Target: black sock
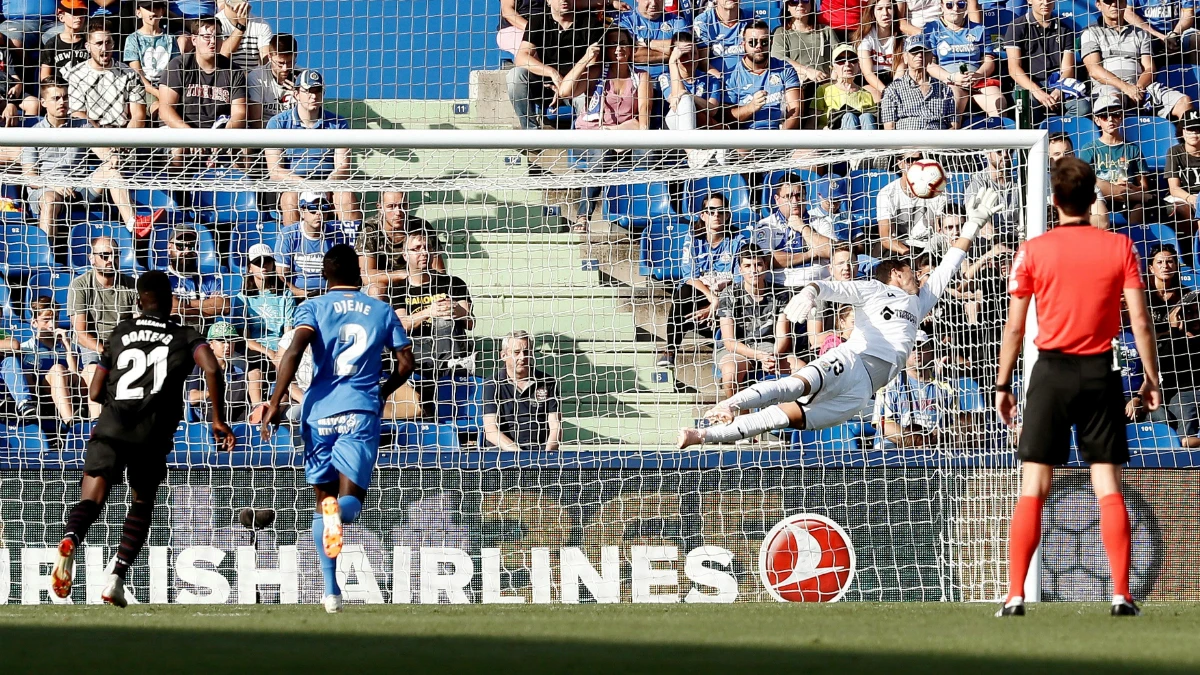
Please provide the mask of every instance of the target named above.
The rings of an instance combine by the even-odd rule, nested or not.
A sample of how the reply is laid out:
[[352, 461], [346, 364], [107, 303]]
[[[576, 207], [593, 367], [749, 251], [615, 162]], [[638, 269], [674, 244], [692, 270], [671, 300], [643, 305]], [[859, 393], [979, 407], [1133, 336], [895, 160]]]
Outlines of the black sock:
[[123, 527], [122, 535], [113, 572], [124, 580], [128, 569], [133, 563], [143, 547], [147, 539], [152, 519], [153, 503], [139, 500], [132, 502]]
[[102, 505], [91, 499], [79, 501], [72, 509], [67, 520], [64, 538], [71, 538], [77, 547], [85, 539], [88, 531], [100, 514]]

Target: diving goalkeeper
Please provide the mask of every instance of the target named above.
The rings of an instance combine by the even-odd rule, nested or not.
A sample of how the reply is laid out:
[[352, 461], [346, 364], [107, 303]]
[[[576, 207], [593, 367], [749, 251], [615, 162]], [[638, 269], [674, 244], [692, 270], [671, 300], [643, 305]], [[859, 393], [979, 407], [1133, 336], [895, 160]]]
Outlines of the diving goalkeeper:
[[[834, 426], [852, 418], [868, 405], [874, 392], [888, 384], [901, 371], [914, 344], [919, 324], [935, 305], [955, 275], [980, 228], [1002, 207], [999, 192], [987, 187], [976, 194], [967, 207], [968, 219], [958, 238], [924, 285], [920, 286], [909, 262], [892, 258], [879, 263], [873, 281], [819, 281], [808, 284], [793, 297], [783, 313], [794, 323], [807, 321], [818, 301], [850, 304], [855, 307], [855, 326], [849, 340], [790, 376], [753, 385], [710, 409], [705, 415], [713, 427], [680, 429], [677, 445], [680, 449], [707, 442], [728, 443], [782, 428], [817, 429]], [[739, 416], [739, 411], [762, 408], [757, 412]]]

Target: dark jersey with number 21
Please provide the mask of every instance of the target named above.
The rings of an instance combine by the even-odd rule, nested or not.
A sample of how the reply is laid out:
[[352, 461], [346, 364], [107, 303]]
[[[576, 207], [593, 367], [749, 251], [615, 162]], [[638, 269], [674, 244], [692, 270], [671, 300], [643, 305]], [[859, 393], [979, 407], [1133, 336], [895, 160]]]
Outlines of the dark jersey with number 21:
[[92, 436], [118, 443], [142, 444], [150, 442], [169, 444], [183, 416], [184, 382], [195, 366], [194, 350], [207, 342], [195, 329], [181, 325], [173, 319], [165, 320], [152, 316], [143, 315], [119, 322], [110, 335], [98, 366], [106, 371], [107, 396]]

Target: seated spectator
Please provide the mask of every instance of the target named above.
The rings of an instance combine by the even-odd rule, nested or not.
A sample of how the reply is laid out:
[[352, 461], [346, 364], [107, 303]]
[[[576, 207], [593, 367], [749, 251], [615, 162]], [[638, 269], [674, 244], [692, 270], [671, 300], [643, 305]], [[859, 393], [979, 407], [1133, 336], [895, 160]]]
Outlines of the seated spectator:
[[983, 25], [967, 18], [968, 0], [946, 0], [941, 16], [925, 25], [924, 34], [936, 57], [936, 62], [928, 65], [929, 75], [949, 86], [954, 94], [957, 113], [961, 116], [972, 102], [989, 117], [1000, 117], [1005, 102], [997, 76], [996, 49]]
[[906, 68], [903, 54], [906, 37], [901, 30], [896, 0], [875, 0], [868, 12], [862, 12], [862, 22], [859, 27], [857, 48], [860, 70], [866, 83], [866, 87], [878, 100], [882, 100], [884, 91]]
[[[38, 225], [47, 235], [56, 254], [66, 253], [66, 247], [58, 245], [60, 219], [67, 208], [74, 203], [93, 204], [102, 201], [103, 189], [95, 187], [99, 182], [117, 179], [121, 176], [111, 160], [98, 165], [87, 148], [73, 148], [24, 146], [20, 158], [23, 174], [36, 180], [27, 186], [27, 197], [30, 209], [38, 219]], [[40, 94], [46, 116], [32, 128], [60, 128], [85, 127], [89, 125], [87, 120], [69, 116], [69, 102], [72, 95], [68, 86], [59, 82], [47, 81], [42, 84]], [[124, 223], [132, 231], [137, 225], [139, 219], [132, 206], [128, 189], [114, 186], [108, 192]], [[107, 149], [95, 149], [101, 153], [107, 153]], [[116, 155], [109, 153], [112, 160]]]
[[1172, 220], [1177, 232], [1182, 256], [1185, 261], [1191, 261], [1196, 251], [1196, 237], [1200, 215], [1196, 207], [1197, 200], [1200, 195], [1200, 113], [1193, 110], [1186, 113], [1181, 123], [1181, 142], [1170, 149], [1167, 156], [1166, 173], [1170, 193], [1165, 200], [1172, 208]]
[[[267, 148], [265, 152], [270, 175], [273, 180], [292, 183], [308, 180], [345, 180], [350, 177], [351, 161], [349, 148], [303, 148], [273, 149]], [[349, 129], [349, 123], [345, 118], [324, 108], [324, 79], [318, 71], [306, 69], [296, 73], [294, 94], [296, 105], [270, 119], [266, 129]], [[345, 222], [361, 221], [362, 217], [354, 192], [334, 192], [334, 202], [338, 218]], [[284, 226], [300, 221], [297, 206], [298, 192], [285, 192], [279, 197]]]
[[740, 0], [718, 0], [694, 18], [693, 32], [700, 45], [707, 47], [714, 62], [719, 63], [727, 57], [736, 57], [745, 53], [742, 37], [744, 29], [754, 18], [752, 10], [740, 7]]
[[1145, 202], [1152, 198], [1147, 179], [1148, 168], [1138, 145], [1124, 141], [1122, 129], [1123, 109], [1117, 96], [1110, 95], [1096, 100], [1093, 118], [1100, 131], [1100, 137], [1078, 153], [1078, 157], [1092, 166], [1096, 173], [1097, 185], [1104, 197], [1109, 210], [1123, 212], [1130, 225], [1143, 223]]
[[1101, 102], [1116, 98], [1120, 106], [1145, 110], [1164, 119], [1179, 118], [1193, 107], [1190, 97], [1154, 81], [1154, 68], [1150, 35], [1143, 30], [1127, 24], [1126, 0], [1097, 0], [1096, 5], [1101, 13], [1101, 21], [1085, 29], [1081, 37], [1080, 50], [1090, 78], [1095, 82], [1094, 96], [1095, 102], [1094, 109], [1099, 109]]
[[863, 18], [864, 14], [869, 14], [870, 8], [868, 3], [864, 0], [824, 0], [820, 5], [820, 11], [821, 23], [833, 29], [837, 43], [853, 43]]
[[1195, 7], [1192, 0], [1132, 0], [1124, 13], [1124, 18], [1128, 23], [1145, 31], [1152, 37], [1152, 46], [1155, 56], [1164, 56], [1172, 62], [1194, 63], [1197, 47], [1196, 31], [1194, 27], [1195, 15]]
[[[25, 97], [24, 86], [20, 78], [17, 64], [11, 60], [11, 54], [6, 44], [6, 38], [0, 33], [0, 126], [17, 126], [22, 109], [31, 116], [37, 115], [39, 108], [37, 97], [33, 96]], [[0, 152], [0, 162], [11, 163], [14, 157], [19, 154], [19, 149], [5, 149]]]
[[1033, 0], [1029, 12], [1018, 17], [1005, 31], [1004, 42], [1008, 73], [1019, 88], [1029, 92], [1033, 123], [1038, 124], [1048, 116], [1059, 115], [1082, 117], [1088, 114], [1090, 106], [1085, 87], [1075, 79], [1075, 35], [1055, 14], [1054, 0]]
[[1192, 302], [1183, 304], [1179, 327], [1172, 326], [1164, 336], [1158, 339], [1157, 346], [1163, 396], [1165, 403], [1165, 415], [1157, 415], [1150, 418], [1165, 421], [1173, 426], [1180, 437], [1183, 446], [1190, 448], [1200, 447], [1200, 353], [1200, 305]]
[[769, 258], [769, 279], [774, 283], [784, 286], [798, 286], [826, 275], [825, 262], [830, 258], [833, 229], [819, 230], [804, 219], [805, 190], [800, 181], [793, 176], [785, 175], [775, 187], [774, 202], [775, 208], [753, 228], [750, 239], [757, 251], [764, 252]]
[[855, 308], [851, 305], [841, 305], [836, 312], [834, 329], [824, 333], [816, 352], [818, 356], [822, 355], [848, 341], [856, 325], [855, 321]]
[[250, 0], [217, 0], [218, 10], [216, 17], [221, 27], [221, 54], [231, 59], [235, 67], [247, 72], [263, 64], [269, 55], [269, 46], [273, 33], [269, 24], [261, 19], [251, 16], [252, 9]]
[[[507, 72], [508, 95], [522, 129], [538, 129], [541, 125], [535, 114], [535, 106], [545, 108], [558, 99], [558, 87], [564, 75], [582, 59], [589, 47], [599, 42], [604, 34], [604, 26], [588, 11], [575, 9], [573, 0], [550, 0], [548, 11], [531, 14], [514, 62], [516, 66]], [[584, 104], [582, 100], [572, 101], [577, 113], [582, 110]]]
[[152, 112], [157, 111], [157, 94], [162, 75], [171, 60], [180, 54], [177, 39], [167, 33], [164, 27], [169, 3], [165, 0], [137, 0], [136, 13], [141, 25], [124, 40], [123, 61], [141, 76], [143, 87], [155, 97], [151, 105]]
[[[584, 111], [576, 116], [574, 123], [575, 129], [649, 130], [651, 121], [653, 91], [648, 72], [631, 67], [634, 53], [633, 35], [621, 28], [609, 28], [600, 43], [589, 47], [584, 57], [563, 78], [557, 91], [563, 100], [586, 96]], [[591, 149], [582, 151], [581, 164], [586, 169], [610, 170], [624, 165], [642, 155], [643, 151], [626, 151]], [[589, 228], [589, 219], [603, 188], [593, 186], [584, 188], [572, 232], [585, 233]]]
[[[74, 343], [79, 348], [79, 363], [85, 385], [89, 388], [96, 373], [105, 341], [118, 322], [135, 315], [137, 307], [137, 296], [134, 278], [117, 270], [120, 253], [112, 239], [101, 236], [92, 239], [89, 258], [92, 267], [70, 281], [67, 296], [67, 312], [71, 325]], [[89, 418], [94, 419], [99, 416], [101, 405], [88, 399]]]
[[[937, 229], [931, 237], [928, 244], [923, 250], [935, 260], [940, 260], [959, 237], [962, 227], [966, 219], [965, 210], [960, 204], [949, 202], [938, 219]], [[964, 270], [971, 258], [970, 251], [964, 258], [963, 265]], [[952, 286], [947, 292], [952, 292]]]
[[1017, 181], [1010, 150], [993, 150], [986, 152], [987, 164], [985, 168], [972, 174], [968, 182], [963, 204], [969, 204], [975, 195], [985, 187], [991, 187], [998, 192], [1002, 200], [1002, 208], [981, 231], [984, 237], [999, 240], [1014, 246], [1024, 238], [1023, 225], [1024, 194], [1021, 186]]
[[[21, 343], [19, 354], [4, 358], [0, 365], [0, 377], [16, 404], [18, 416], [36, 423], [36, 418], [52, 418], [55, 414], [63, 425], [73, 424], [75, 417], [73, 398], [80, 393], [78, 365], [68, 332], [57, 327], [57, 310], [49, 296], [39, 296], [30, 303], [32, 337]], [[48, 412], [46, 404], [47, 400], [53, 404], [54, 413]]]
[[897, 448], [933, 447], [948, 440], [957, 414], [957, 403], [955, 394], [949, 385], [937, 379], [935, 369], [934, 340], [922, 332], [917, 337], [915, 346], [908, 356], [906, 367], [876, 398], [873, 424], [876, 429], [875, 448]]
[[279, 344], [281, 336], [293, 327], [296, 299], [278, 273], [273, 251], [265, 244], [259, 243], [251, 247], [248, 253], [248, 268], [241, 292], [233, 299], [229, 315], [242, 325], [246, 343], [246, 364], [249, 400], [253, 407], [265, 400], [264, 394], [269, 394], [270, 384], [275, 379], [276, 367], [282, 354]]
[[329, 199], [324, 193], [302, 192], [298, 199], [300, 222], [286, 227], [281, 233], [275, 249], [276, 258], [280, 272], [293, 294], [300, 299], [323, 292], [325, 283], [322, 273], [324, 254], [337, 243], [351, 243], [342, 222], [328, 222], [325, 215], [334, 209]]
[[483, 444], [506, 451], [557, 452], [562, 435], [562, 422], [557, 393], [557, 383], [553, 378], [534, 368], [533, 342], [529, 333], [517, 330], [502, 338], [500, 357], [503, 365], [502, 372], [485, 386], [483, 397]]
[[[218, 24], [214, 17], [188, 21], [188, 30], [194, 51], [185, 53], [172, 59], [163, 74], [159, 92], [159, 116], [164, 125], [173, 128], [244, 128], [246, 115], [246, 88], [244, 71], [234, 68], [230, 60], [218, 52], [219, 43]], [[179, 166], [189, 158], [186, 148], [177, 148], [172, 151], [173, 162]], [[206, 151], [201, 154], [207, 159], [218, 153]]]
[[[673, 37], [671, 54], [668, 63], [668, 72], [661, 74], [658, 79], [659, 87], [669, 107], [664, 120], [668, 130], [690, 130], [700, 128], [721, 128], [723, 124], [721, 105], [721, 79], [708, 72], [709, 64], [707, 48], [695, 42], [694, 37], [690, 32], [680, 32]], [[701, 168], [709, 163], [721, 151], [697, 149], [688, 149], [688, 165], [692, 168]]]
[[818, 116], [817, 125], [823, 129], [868, 130], [877, 129], [878, 101], [870, 91], [858, 85], [858, 57], [851, 45], [840, 45], [835, 49], [832, 81], [818, 87], [814, 106]]
[[683, 252], [682, 273], [684, 280], [677, 287], [672, 298], [666, 326], [667, 337], [665, 349], [658, 355], [657, 367], [673, 367], [682, 338], [688, 331], [696, 330], [706, 337], [712, 337], [713, 314], [718, 304], [719, 294], [733, 279], [736, 253], [744, 243], [743, 237], [730, 233], [730, 212], [727, 201], [723, 194], [714, 191], [703, 200], [700, 218], [704, 230], [693, 235], [691, 243]]
[[33, 0], [26, 2], [17, 2], [6, 0], [3, 4], [4, 19], [0, 24], [0, 45], [6, 41], [15, 49], [26, 49], [30, 52], [36, 51], [40, 42], [40, 36], [54, 25], [56, 20], [57, 2], [53, 0]]
[[813, 193], [811, 205], [808, 210], [807, 219], [811, 227], [821, 233], [829, 232], [829, 240], [835, 242], [842, 241], [847, 238], [854, 240], [860, 238], [862, 233], [854, 231], [849, 211], [847, 180], [834, 174], [814, 181], [810, 187]]
[[772, 283], [768, 275], [772, 256], [752, 243], [738, 250], [737, 257], [741, 281], [730, 284], [720, 293], [716, 313], [721, 333], [714, 355], [714, 361], [720, 372], [723, 399], [736, 393], [751, 374], [770, 375], [785, 375], [790, 372], [789, 363], [784, 357], [790, 350], [791, 323], [782, 313], [791, 296], [787, 290]]
[[771, 56], [791, 64], [803, 80], [816, 83], [824, 82], [830, 79], [832, 69], [833, 51], [840, 41], [830, 26], [818, 24], [817, 13], [813, 0], [785, 0], [786, 15], [771, 36]]
[[[1055, 162], [1064, 157], [1075, 156], [1073, 144], [1069, 135], [1064, 132], [1054, 132], [1049, 135], [1049, 146], [1048, 155], [1051, 169]], [[1100, 229], [1108, 229], [1109, 225], [1108, 218], [1108, 212], [1104, 196], [1097, 185], [1096, 192], [1097, 198], [1091, 208], [1091, 224]], [[1057, 212], [1049, 202], [1049, 185], [1047, 185], [1047, 202], [1050, 214], [1048, 222], [1052, 227], [1057, 217]]]
[[[805, 326], [807, 343], [805, 350], [798, 345], [791, 350], [796, 354], [809, 353], [824, 354], [821, 350], [828, 342], [829, 336], [838, 329], [837, 318], [841, 313], [841, 306], [819, 300]], [[848, 244], [839, 243], [834, 245], [828, 267], [828, 281], [854, 281], [858, 268], [855, 263], [856, 255]], [[801, 368], [804, 363], [789, 356], [792, 361], [791, 368], [793, 372]], [[846, 305], [852, 311], [854, 306]]]
[[39, 54], [39, 64], [38, 81], [53, 80], [66, 81], [74, 68], [87, 60], [90, 56], [86, 48], [85, 27], [88, 23], [89, 11], [88, 0], [60, 0], [57, 17], [62, 30], [51, 37], [44, 37]]
[[428, 265], [432, 271], [446, 273], [446, 264], [442, 244], [428, 223], [415, 215], [405, 192], [393, 191], [380, 194], [378, 214], [365, 222], [364, 227], [357, 239], [356, 248], [360, 255], [360, 266], [369, 294], [392, 305], [392, 286], [407, 279], [407, 271], [404, 256], [404, 243], [408, 234], [415, 231], [422, 231], [427, 237], [427, 246], [432, 256]]
[[899, 255], [909, 255], [912, 248], [924, 250], [937, 227], [937, 221], [947, 207], [948, 199], [945, 193], [930, 199], [919, 199], [913, 195], [903, 175], [912, 161], [922, 158], [920, 153], [908, 153], [899, 159], [899, 171], [901, 175], [880, 190], [876, 198], [876, 219], [882, 250]]
[[[898, 13], [901, 31], [907, 36], [921, 35], [924, 31], [924, 27], [929, 23], [936, 20], [941, 16], [943, 0], [901, 0], [898, 4]], [[972, 17], [971, 18], [979, 21], [980, 17]]]
[[[89, 121], [92, 126], [106, 128], [140, 128], [146, 125], [148, 99], [146, 90], [138, 73], [114, 57], [115, 37], [109, 30], [109, 23], [101, 19], [93, 19], [88, 26], [86, 41], [90, 59], [73, 69], [68, 77], [70, 111], [72, 116]], [[106, 148], [100, 155], [105, 161], [115, 154]]]
[[208, 317], [223, 316], [228, 312], [228, 300], [219, 274], [205, 273], [200, 270], [198, 253], [199, 237], [197, 230], [190, 224], [175, 225], [168, 242], [168, 266], [166, 272], [171, 282], [174, 299], [173, 314], [179, 317], [181, 322], [202, 331], [207, 324]]
[[[206, 339], [224, 374], [224, 418], [228, 423], [246, 422], [251, 404], [249, 400], [246, 363], [241, 359], [238, 348], [241, 338], [233, 324], [223, 320], [216, 322], [208, 329]], [[185, 391], [188, 403], [188, 422], [212, 422], [212, 411], [207, 394], [207, 383], [202, 369], [197, 365], [185, 382]]]
[[548, 12], [545, 0], [501, 0], [501, 12], [497, 35], [497, 46], [504, 52], [515, 58], [524, 39], [524, 35], [530, 18], [533, 14]]
[[788, 62], [769, 56], [769, 31], [766, 22], [756, 19], [747, 23], [743, 32], [743, 54], [731, 62], [727, 60], [724, 76], [724, 102], [730, 106], [728, 114], [736, 127], [757, 129], [798, 129], [800, 124], [801, 102], [801, 83], [795, 69]]
[[659, 66], [651, 70], [652, 76], [661, 73], [662, 67], [669, 59], [675, 36], [683, 32], [690, 32], [692, 26], [684, 17], [675, 12], [665, 12], [664, 7], [664, 0], [638, 0], [636, 10], [632, 6], [618, 15], [615, 25], [626, 30], [633, 36], [636, 46], [630, 61], [639, 66]]
[[298, 48], [295, 38], [291, 34], [279, 33], [272, 37], [270, 43], [270, 52], [266, 63], [251, 70], [247, 76], [247, 111], [249, 128], [262, 128], [264, 123], [279, 114], [295, 107], [295, 65]]
[[886, 89], [881, 104], [881, 118], [884, 129], [922, 130], [931, 129], [957, 129], [959, 124], [954, 96], [950, 88], [937, 79], [931, 79], [926, 66], [935, 58], [924, 35], [914, 35], [905, 40], [905, 74], [896, 78]]
[[1185, 295], [1180, 276], [1178, 256], [1175, 247], [1170, 244], [1160, 244], [1151, 249], [1147, 266], [1147, 306], [1157, 335], [1161, 337], [1167, 334], [1172, 324], [1179, 324], [1177, 312]]

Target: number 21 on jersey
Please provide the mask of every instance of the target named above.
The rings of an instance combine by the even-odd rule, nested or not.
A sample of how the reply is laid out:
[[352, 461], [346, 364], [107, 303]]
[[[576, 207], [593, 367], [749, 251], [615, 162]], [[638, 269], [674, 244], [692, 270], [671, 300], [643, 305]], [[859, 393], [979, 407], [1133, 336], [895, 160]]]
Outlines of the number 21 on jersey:
[[147, 352], [136, 348], [130, 348], [121, 352], [117, 360], [116, 366], [118, 370], [126, 370], [118, 380], [114, 400], [137, 400], [145, 397], [144, 386], [135, 386], [144, 376], [148, 369], [153, 369], [153, 379], [149, 394], [156, 394], [162, 387], [167, 374], [168, 346], [162, 345]]

